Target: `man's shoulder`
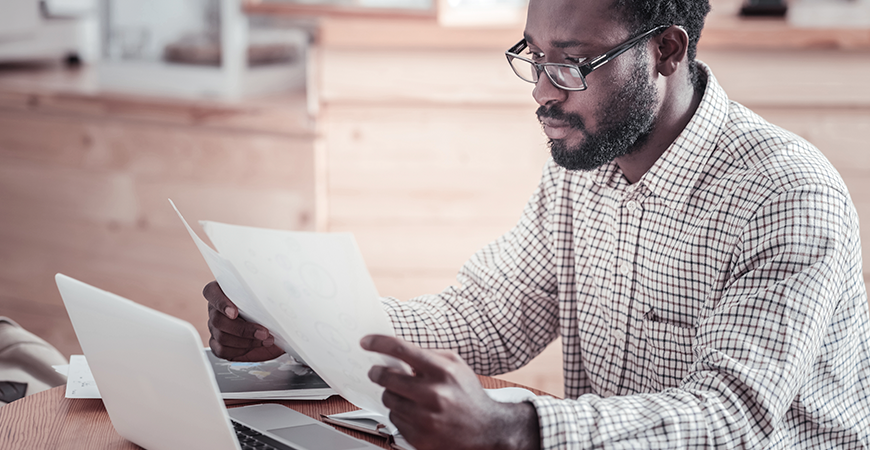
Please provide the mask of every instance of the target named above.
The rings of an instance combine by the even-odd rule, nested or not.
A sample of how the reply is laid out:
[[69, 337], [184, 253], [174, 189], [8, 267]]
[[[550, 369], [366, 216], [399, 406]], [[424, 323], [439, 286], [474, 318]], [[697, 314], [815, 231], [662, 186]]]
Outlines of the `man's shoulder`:
[[806, 186], [826, 186], [845, 193], [845, 185], [838, 172], [819, 149], [802, 137], [767, 121], [741, 104], [731, 101], [729, 105], [728, 117], [719, 138], [718, 149], [731, 163], [732, 167], [740, 168], [747, 176], [764, 178], [773, 190], [782, 192]]

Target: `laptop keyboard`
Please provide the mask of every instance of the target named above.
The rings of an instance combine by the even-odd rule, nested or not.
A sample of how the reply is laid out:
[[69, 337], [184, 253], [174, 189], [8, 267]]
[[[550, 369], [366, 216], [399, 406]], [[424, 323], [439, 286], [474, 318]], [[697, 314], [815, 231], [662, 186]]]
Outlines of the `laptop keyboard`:
[[231, 419], [233, 425], [240, 445], [243, 450], [255, 449], [258, 450], [296, 450], [295, 448], [280, 442], [274, 439], [248, 427], [236, 421]]

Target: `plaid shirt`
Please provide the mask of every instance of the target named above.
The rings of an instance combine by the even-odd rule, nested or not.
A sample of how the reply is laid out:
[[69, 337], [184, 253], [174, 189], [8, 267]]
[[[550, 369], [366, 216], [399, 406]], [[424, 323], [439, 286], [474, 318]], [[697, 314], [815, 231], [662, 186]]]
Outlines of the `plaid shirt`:
[[529, 362], [559, 335], [562, 339], [566, 400], [540, 396], [533, 400], [539, 417], [543, 448], [669, 448], [722, 447], [759, 448], [870, 448], [870, 340], [867, 297], [863, 281], [857, 215], [844, 183], [821, 153], [801, 138], [768, 123], [744, 107], [729, 100], [707, 67], [701, 64], [708, 78], [702, 102], [687, 127], [639, 182], [629, 185], [614, 162], [590, 172], [566, 171], [550, 161], [516, 228], [475, 254], [457, 276], [461, 286], [405, 302], [383, 299], [399, 336], [423, 346], [455, 349], [477, 373], [492, 375], [514, 370]]

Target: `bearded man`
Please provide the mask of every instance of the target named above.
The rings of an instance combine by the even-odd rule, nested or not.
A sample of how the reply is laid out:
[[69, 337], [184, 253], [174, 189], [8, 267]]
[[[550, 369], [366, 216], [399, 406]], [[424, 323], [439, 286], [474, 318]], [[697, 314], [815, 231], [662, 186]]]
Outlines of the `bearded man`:
[[[367, 336], [362, 347], [399, 358], [414, 368], [414, 375], [374, 366], [369, 377], [386, 388], [383, 400], [402, 435], [418, 449], [513, 448], [867, 448], [870, 444], [870, 364], [867, 299], [862, 274], [857, 215], [843, 181], [819, 151], [799, 137], [773, 125], [728, 98], [708, 67], [694, 58], [709, 3], [705, 0], [530, 0], [524, 38], [505, 53], [517, 76], [533, 84], [538, 113], [553, 155], [516, 228], [477, 253], [459, 272], [460, 287], [406, 301], [382, 300], [399, 337]], [[496, 403], [485, 395], [473, 373], [491, 375], [512, 371], [527, 363], [561, 335], [566, 400], [540, 396], [519, 404]], [[214, 282], [204, 290], [210, 309], [211, 348], [219, 355], [233, 359], [268, 359], [280, 353], [265, 328], [245, 322]]]

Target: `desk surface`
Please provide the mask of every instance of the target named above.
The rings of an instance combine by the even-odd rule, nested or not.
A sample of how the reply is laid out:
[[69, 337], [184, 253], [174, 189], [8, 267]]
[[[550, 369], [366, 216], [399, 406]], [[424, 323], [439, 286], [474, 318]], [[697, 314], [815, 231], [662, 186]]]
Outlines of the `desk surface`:
[[[116, 434], [101, 400], [70, 399], [64, 398], [65, 386], [60, 386], [16, 401], [0, 408], [0, 449], [138, 449], [139, 447]], [[332, 414], [357, 409], [338, 395], [323, 401], [277, 401], [282, 404], [319, 420], [321, 414]], [[389, 449], [385, 439], [337, 427], [341, 431]], [[483, 386], [489, 388], [510, 387], [518, 384], [490, 377], [480, 377]], [[230, 407], [249, 403], [235, 402]], [[532, 388], [536, 394], [545, 394]]]

